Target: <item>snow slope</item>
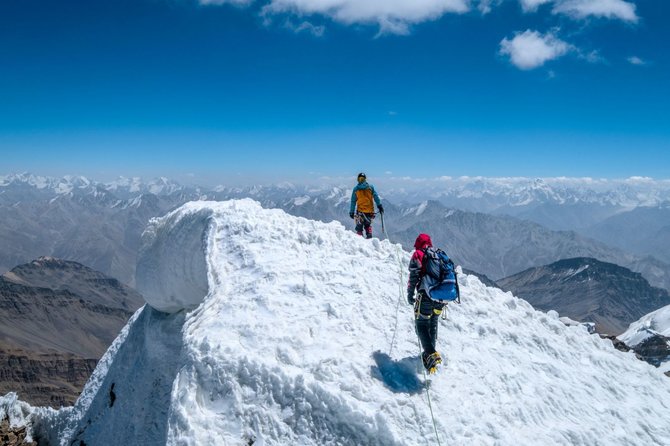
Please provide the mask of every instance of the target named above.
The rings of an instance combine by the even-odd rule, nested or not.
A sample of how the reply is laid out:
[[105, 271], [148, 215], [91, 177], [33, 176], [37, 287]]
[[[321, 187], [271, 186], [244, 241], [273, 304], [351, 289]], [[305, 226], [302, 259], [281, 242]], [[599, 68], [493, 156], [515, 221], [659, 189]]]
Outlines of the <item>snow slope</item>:
[[654, 333], [657, 333], [666, 337], [670, 337], [670, 306], [666, 306], [644, 316], [637, 321], [632, 323], [626, 332], [617, 337], [629, 346], [635, 346]]
[[[670, 304], [646, 315], [634, 322], [630, 324], [629, 328], [622, 334], [617, 337], [632, 349], [642, 343], [649, 338], [655, 335], [660, 335], [670, 339]], [[664, 362], [658, 369], [664, 372], [670, 372], [670, 362]]]
[[[290, 216], [279, 210], [265, 210], [252, 200], [189, 203], [149, 225], [138, 268], [137, 284], [151, 305], [171, 313], [160, 312], [148, 305], [137, 312], [103, 358], [74, 408], [57, 411], [33, 409], [30, 419], [35, 432], [56, 444], [231, 445], [404, 445], [437, 444], [427, 400], [429, 390], [441, 444], [512, 445], [631, 445], [670, 444], [670, 381], [655, 368], [613, 348], [610, 342], [588, 334], [583, 327], [566, 327], [556, 315], [537, 312], [524, 301], [494, 288], [487, 288], [473, 276], [459, 275], [463, 304], [450, 306], [441, 325], [438, 347], [447, 357], [446, 365], [427, 390], [419, 365], [419, 349], [413, 329], [411, 310], [399, 293], [405, 285], [408, 254], [387, 241], [362, 239], [335, 222], [327, 224]], [[0, 405], [0, 412], [12, 407], [5, 399]]]

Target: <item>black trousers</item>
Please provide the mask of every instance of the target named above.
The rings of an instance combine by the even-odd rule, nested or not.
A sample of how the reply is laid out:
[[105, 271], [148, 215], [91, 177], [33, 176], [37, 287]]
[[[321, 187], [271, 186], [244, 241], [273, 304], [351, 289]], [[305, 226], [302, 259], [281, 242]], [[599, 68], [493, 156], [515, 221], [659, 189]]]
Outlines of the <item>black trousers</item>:
[[425, 355], [429, 355], [435, 352], [438, 333], [438, 326], [439, 318], [445, 305], [434, 301], [427, 297], [423, 292], [419, 292], [414, 306], [415, 316], [415, 328]]
[[366, 238], [372, 238], [372, 221], [375, 217], [375, 213], [367, 213], [357, 212], [355, 218], [355, 222], [356, 224], [355, 229], [358, 235], [363, 235], [363, 231], [365, 228], [365, 234]]

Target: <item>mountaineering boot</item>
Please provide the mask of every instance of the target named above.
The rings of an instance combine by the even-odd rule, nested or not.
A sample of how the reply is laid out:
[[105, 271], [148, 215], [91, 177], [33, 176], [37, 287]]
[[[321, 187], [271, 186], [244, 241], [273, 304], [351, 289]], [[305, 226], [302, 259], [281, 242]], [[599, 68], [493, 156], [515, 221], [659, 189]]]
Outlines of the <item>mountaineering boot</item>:
[[426, 352], [422, 352], [421, 356], [422, 360], [422, 361], [424, 368], [428, 369], [427, 363], [427, 359], [429, 355], [426, 354]]
[[438, 365], [442, 363], [442, 359], [438, 351], [426, 356], [422, 355], [423, 362], [425, 367], [430, 374], [436, 373]]

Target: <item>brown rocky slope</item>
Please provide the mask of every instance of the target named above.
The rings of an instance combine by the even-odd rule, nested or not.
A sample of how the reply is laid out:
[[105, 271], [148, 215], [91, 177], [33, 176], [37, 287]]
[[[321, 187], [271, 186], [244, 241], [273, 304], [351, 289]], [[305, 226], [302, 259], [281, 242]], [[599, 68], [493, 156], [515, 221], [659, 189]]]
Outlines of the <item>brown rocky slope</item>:
[[78, 263], [43, 257], [28, 264], [18, 266], [0, 277], [0, 395], [12, 391], [19, 393], [19, 398], [34, 405], [58, 407], [73, 404], [97, 362], [132, 314], [143, 302], [141, 296], [130, 288], [115, 280]]

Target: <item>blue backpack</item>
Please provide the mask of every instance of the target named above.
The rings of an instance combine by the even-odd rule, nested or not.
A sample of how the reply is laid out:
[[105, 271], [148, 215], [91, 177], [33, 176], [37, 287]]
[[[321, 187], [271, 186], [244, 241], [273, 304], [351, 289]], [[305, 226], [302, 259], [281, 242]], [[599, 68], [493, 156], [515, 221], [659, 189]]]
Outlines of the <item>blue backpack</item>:
[[442, 303], [451, 302], [455, 301], [460, 304], [460, 294], [455, 267], [453, 262], [444, 251], [430, 247], [424, 250], [423, 263], [425, 267], [425, 274], [422, 279], [421, 287], [432, 300]]

